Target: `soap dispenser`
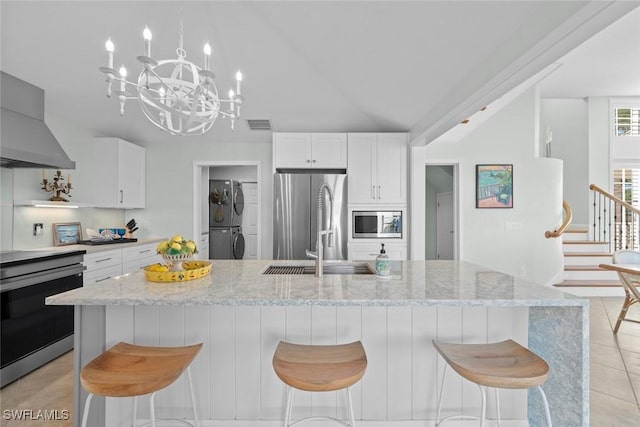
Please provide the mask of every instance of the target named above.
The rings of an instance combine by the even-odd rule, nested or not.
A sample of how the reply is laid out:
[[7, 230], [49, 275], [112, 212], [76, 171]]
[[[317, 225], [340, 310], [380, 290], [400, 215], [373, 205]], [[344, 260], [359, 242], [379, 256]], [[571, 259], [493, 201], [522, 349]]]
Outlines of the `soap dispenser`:
[[381, 244], [381, 248], [380, 253], [376, 258], [376, 264], [375, 262], [376, 270], [376, 276], [380, 278], [390, 278], [390, 262], [389, 258], [386, 254], [386, 252], [384, 248], [384, 244]]

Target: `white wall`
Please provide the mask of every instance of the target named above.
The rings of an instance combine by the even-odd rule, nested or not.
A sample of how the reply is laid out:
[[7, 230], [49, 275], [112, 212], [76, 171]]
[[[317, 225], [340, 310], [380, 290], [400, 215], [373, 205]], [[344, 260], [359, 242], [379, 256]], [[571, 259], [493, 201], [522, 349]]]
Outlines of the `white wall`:
[[254, 166], [214, 166], [209, 168], [209, 179], [231, 179], [242, 182], [256, 182], [257, 178], [257, 168]]
[[[412, 149], [412, 232], [411, 259], [424, 259], [425, 237], [424, 216], [425, 190], [424, 163], [459, 163], [459, 190], [458, 194], [459, 212], [460, 259], [482, 265], [492, 269], [546, 284], [556, 280], [562, 269], [562, 255], [561, 240], [544, 238], [545, 231], [556, 227], [562, 222], [562, 161], [555, 159], [544, 159], [534, 158], [533, 153], [537, 152], [536, 89], [530, 89], [459, 141], [441, 141]], [[475, 165], [484, 163], [513, 164], [514, 205], [513, 209], [475, 209]]]
[[610, 167], [610, 144], [609, 103], [609, 99], [605, 97], [590, 97], [588, 100], [588, 141], [589, 183], [595, 184], [608, 191], [611, 190], [612, 174]]
[[541, 153], [545, 154], [545, 137], [548, 126], [552, 132], [551, 153], [550, 157], [563, 160], [563, 198], [567, 200], [572, 209], [573, 217], [572, 224], [588, 225], [589, 207], [589, 163], [588, 148], [589, 142], [588, 125], [588, 102], [584, 99], [542, 99], [541, 104], [541, 118], [540, 122], [541, 146]]
[[[261, 208], [262, 258], [270, 258], [272, 253], [272, 184], [273, 180], [271, 172], [272, 158], [272, 148], [269, 134], [263, 143], [232, 143], [213, 141], [207, 144], [191, 141], [187, 138], [176, 138], [174, 144], [146, 143], [146, 209], [127, 211], [126, 217], [135, 216], [137, 222], [157, 236], [179, 234], [192, 239], [193, 232], [193, 161], [260, 161], [262, 174], [260, 178], [262, 191], [261, 198]], [[142, 230], [141, 236], [145, 236], [147, 232]]]
[[[80, 222], [84, 233], [87, 227], [94, 228], [124, 226], [124, 211], [116, 209], [107, 209], [85, 208], [73, 209], [41, 208], [17, 206], [13, 208], [13, 228], [7, 230], [3, 214], [2, 234], [8, 233], [12, 235], [13, 241], [12, 249], [29, 249], [53, 246], [52, 223], [63, 222]], [[92, 199], [92, 187], [88, 184], [91, 171], [87, 166], [87, 160], [96, 154], [91, 151], [86, 142], [95, 136], [77, 124], [55, 116], [46, 115], [45, 121], [69, 157], [76, 162], [76, 170], [62, 170], [65, 178], [70, 174], [73, 187], [70, 200], [76, 202], [90, 203]], [[50, 195], [41, 190], [42, 169], [19, 169], [8, 171], [3, 170], [3, 176], [13, 174], [13, 200], [47, 200]], [[33, 236], [33, 223], [44, 223], [44, 233], [39, 236]], [[56, 169], [46, 169], [45, 174], [50, 180]], [[5, 187], [3, 178], [2, 199], [5, 200]], [[4, 247], [4, 236], [3, 239], [3, 249], [10, 249]]]
[[[588, 160], [589, 168], [588, 179], [590, 184], [595, 184], [607, 191], [612, 192], [612, 186], [613, 176], [611, 168], [610, 128], [609, 117], [609, 99], [605, 97], [589, 97], [588, 102]], [[589, 209], [589, 224], [594, 224], [593, 209]], [[592, 227], [589, 227], [589, 233], [593, 232]]]

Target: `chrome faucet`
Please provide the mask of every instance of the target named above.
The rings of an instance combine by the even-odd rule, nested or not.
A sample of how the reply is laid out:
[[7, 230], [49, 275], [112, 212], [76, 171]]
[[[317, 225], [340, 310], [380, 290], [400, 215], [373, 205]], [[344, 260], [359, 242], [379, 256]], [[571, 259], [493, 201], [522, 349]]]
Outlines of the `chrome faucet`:
[[[332, 212], [333, 208], [333, 198], [330, 187], [324, 182], [320, 187], [317, 194], [317, 231], [318, 231], [316, 247], [316, 252], [306, 250], [306, 256], [311, 259], [315, 259], [315, 277], [322, 277], [323, 273], [323, 247], [322, 236], [327, 235], [327, 246], [331, 248], [333, 244], [334, 232]], [[325, 205], [324, 200], [324, 191], [326, 191], [329, 197], [329, 202], [330, 204], [328, 212], [329, 216], [329, 229], [323, 230], [322, 228], [324, 223], [322, 213], [322, 209]]]

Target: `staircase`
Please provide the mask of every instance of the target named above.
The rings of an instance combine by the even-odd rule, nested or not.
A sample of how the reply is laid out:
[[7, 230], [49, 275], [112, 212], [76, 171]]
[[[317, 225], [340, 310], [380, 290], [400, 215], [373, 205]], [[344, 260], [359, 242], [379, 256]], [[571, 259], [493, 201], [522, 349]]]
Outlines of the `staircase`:
[[618, 279], [616, 272], [599, 269], [599, 263], [612, 263], [612, 255], [609, 242], [595, 241], [588, 240], [587, 226], [567, 230], [562, 234], [564, 258], [564, 281], [553, 286], [565, 292], [580, 296], [624, 296], [624, 291]]

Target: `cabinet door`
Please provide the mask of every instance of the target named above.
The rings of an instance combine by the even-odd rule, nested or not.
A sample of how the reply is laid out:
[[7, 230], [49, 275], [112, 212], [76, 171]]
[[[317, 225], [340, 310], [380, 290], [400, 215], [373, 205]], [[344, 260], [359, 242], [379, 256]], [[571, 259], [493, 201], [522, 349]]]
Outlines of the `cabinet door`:
[[118, 150], [118, 140], [115, 138], [96, 138], [91, 142], [93, 154], [90, 160], [91, 179], [92, 199], [94, 207], [109, 208], [118, 208], [117, 197], [118, 189], [117, 178], [118, 170], [117, 166]]
[[407, 203], [407, 138], [406, 134], [378, 134], [377, 141], [377, 160], [376, 164], [377, 170], [376, 199], [378, 203]]
[[348, 243], [348, 259], [356, 261], [360, 260], [363, 261], [375, 260], [379, 254], [381, 246], [381, 243], [385, 243], [385, 251], [390, 260], [395, 261], [407, 259], [407, 245], [403, 243], [397, 243], [379, 242], [360, 243]]
[[347, 169], [347, 134], [343, 133], [314, 133], [312, 136], [311, 150], [312, 148], [312, 168], [325, 168]]
[[310, 168], [312, 164], [311, 142], [311, 133], [283, 133], [274, 135], [274, 168]]
[[117, 197], [118, 207], [127, 208], [145, 208], [145, 149], [141, 147], [122, 140], [118, 140], [118, 190]]
[[347, 156], [348, 164], [348, 203], [375, 203], [377, 191], [375, 172], [376, 158], [376, 134], [356, 133], [358, 134], [348, 134], [348, 152]]

